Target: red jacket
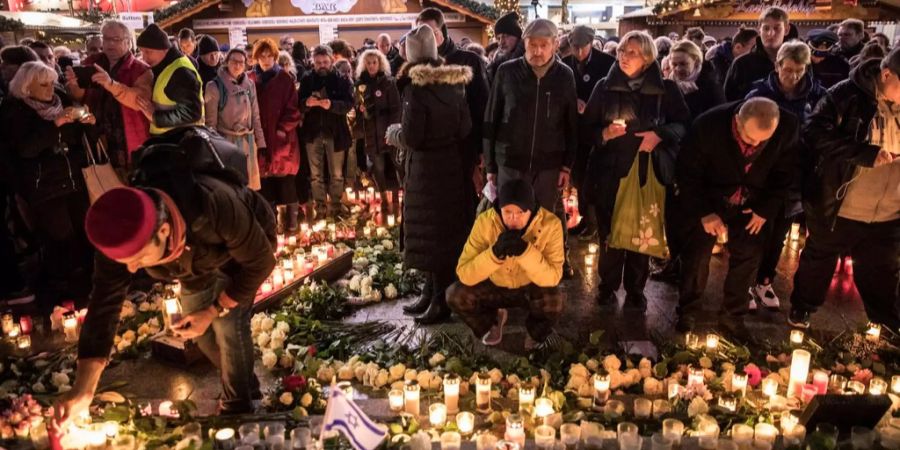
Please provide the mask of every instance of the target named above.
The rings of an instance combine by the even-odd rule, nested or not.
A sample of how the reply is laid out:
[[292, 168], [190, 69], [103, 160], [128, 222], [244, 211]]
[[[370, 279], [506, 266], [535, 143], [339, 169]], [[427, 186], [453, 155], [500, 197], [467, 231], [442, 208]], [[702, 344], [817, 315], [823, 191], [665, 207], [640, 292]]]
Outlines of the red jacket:
[[[129, 159], [132, 152], [139, 148], [149, 136], [149, 122], [141, 111], [133, 109], [120, 103], [122, 117]], [[132, 87], [138, 78], [151, 68], [150, 66], [134, 57], [131, 53], [127, 53], [120, 62], [114, 80], [127, 86]], [[84, 103], [93, 109], [96, 103], [101, 101], [101, 94], [102, 88], [91, 88], [86, 91]], [[105, 55], [101, 53], [95, 56], [91, 56], [82, 61], [83, 67], [97, 63], [109, 70], [109, 64]]]
[[[298, 172], [300, 163], [299, 142], [296, 129], [301, 122], [301, 114], [298, 108], [298, 94], [291, 76], [276, 65], [274, 69], [277, 73], [266, 83], [262, 84], [262, 75], [255, 69], [250, 71], [248, 75], [256, 84], [256, 88], [261, 122], [267, 148], [259, 152], [258, 159], [261, 177], [266, 177], [294, 175]], [[277, 135], [279, 131], [283, 133], [284, 138]]]

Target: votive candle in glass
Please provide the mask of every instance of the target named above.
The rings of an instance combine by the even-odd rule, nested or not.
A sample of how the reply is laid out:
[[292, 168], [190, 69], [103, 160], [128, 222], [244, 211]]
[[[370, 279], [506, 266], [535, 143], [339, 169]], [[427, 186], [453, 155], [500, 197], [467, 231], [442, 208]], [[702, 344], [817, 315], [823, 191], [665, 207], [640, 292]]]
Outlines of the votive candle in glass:
[[20, 350], [24, 350], [26, 351], [31, 349], [32, 342], [30, 335], [25, 334], [19, 336], [16, 341], [17, 348]]
[[610, 395], [610, 383], [611, 377], [607, 374], [595, 374], [593, 377], [593, 388], [594, 392], [593, 399], [593, 406], [596, 408], [600, 408], [604, 406], [608, 400]]
[[803, 403], [810, 403], [813, 399], [818, 393], [818, 389], [815, 385], [811, 384], [803, 384], [801, 387], [801, 391], [800, 398]]
[[692, 332], [685, 333], [685, 344], [688, 349], [697, 349], [699, 346], [699, 335]]
[[776, 395], [778, 390], [778, 383], [776, 379], [771, 378], [767, 378], [762, 380], [761, 389], [762, 389], [762, 393], [770, 399]]
[[865, 385], [861, 382], [856, 380], [852, 380], [847, 383], [846, 388], [849, 391], [854, 394], [861, 395], [865, 393]]
[[456, 421], [457, 427], [462, 435], [467, 436], [472, 434], [474, 430], [475, 416], [470, 412], [461, 412], [456, 415]]
[[408, 380], [404, 386], [404, 411], [416, 417], [420, 415], [420, 387], [416, 380]]
[[635, 417], [640, 418], [647, 418], [651, 416], [653, 403], [651, 400], [644, 398], [638, 398], [634, 400], [634, 405], [633, 405]]
[[881, 331], [881, 325], [877, 323], [870, 322], [867, 327], [866, 335], [866, 339], [871, 342], [876, 342], [879, 340]]
[[518, 391], [519, 407], [519, 411], [522, 412], [530, 410], [534, 404], [536, 389], [534, 385], [527, 382], [525, 382], [520, 384]]
[[671, 410], [671, 406], [668, 400], [662, 399], [657, 399], [653, 401], [653, 410], [652, 414], [654, 418], [658, 418], [670, 412]]
[[485, 415], [491, 411], [491, 390], [492, 382], [489, 374], [482, 372], [476, 376], [476, 411]]
[[553, 403], [548, 397], [542, 397], [535, 400], [535, 405], [534, 412], [537, 418], [544, 419], [554, 413]]
[[778, 434], [778, 430], [774, 425], [766, 423], [757, 423], [754, 428], [754, 440], [764, 442], [771, 444], [775, 444], [774, 443]]
[[662, 421], [662, 432], [665, 437], [670, 438], [674, 442], [676, 446], [680, 445], [682, 436], [684, 431], [684, 423], [677, 419], [669, 418]]
[[753, 427], [745, 424], [736, 424], [732, 427], [731, 432], [732, 440], [738, 445], [739, 449], [744, 450], [748, 449], [752, 444], [754, 433]]
[[394, 389], [389, 392], [389, 402], [390, 410], [394, 412], [400, 412], [404, 410], [404, 391], [399, 389]]
[[795, 329], [790, 331], [790, 340], [791, 344], [795, 345], [799, 345], [803, 343], [804, 337], [804, 332], [801, 330]]
[[63, 314], [63, 327], [65, 335], [65, 340], [68, 342], [73, 342], [78, 340], [78, 330], [77, 332], [78, 324], [77, 316], [74, 311], [70, 311]]
[[517, 443], [522, 450], [525, 446], [525, 435], [524, 422], [521, 415], [514, 413], [507, 416], [506, 423], [506, 429], [504, 435], [505, 440]]
[[720, 338], [717, 334], [713, 333], [709, 333], [706, 337], [706, 349], [709, 351], [717, 351], [720, 339]]
[[887, 391], [887, 382], [883, 378], [877, 377], [873, 377], [869, 384], [869, 393], [872, 395], [884, 395]]
[[726, 410], [731, 412], [735, 412], [737, 408], [737, 400], [734, 396], [730, 395], [721, 395], [718, 400], [718, 406]]
[[461, 437], [460, 433], [453, 431], [449, 431], [441, 434], [440, 438], [441, 450], [460, 450], [461, 446]]
[[846, 377], [838, 374], [832, 374], [829, 379], [829, 388], [832, 392], [839, 393], [843, 393], [846, 388], [848, 379]]
[[444, 398], [444, 402], [446, 406], [447, 413], [454, 414], [459, 411], [458, 402], [459, 404], [459, 393], [461, 378], [455, 374], [447, 374], [443, 380]]
[[786, 434], [793, 430], [799, 423], [799, 418], [796, 416], [788, 412], [786, 412], [781, 414], [780, 422], [782, 433]]
[[748, 382], [748, 375], [740, 373], [734, 373], [732, 376], [732, 392], [739, 393], [745, 396]]
[[234, 450], [236, 445], [235, 434], [235, 430], [232, 428], [224, 428], [217, 430], [214, 436], [215, 440], [214, 445], [215, 450]]
[[534, 437], [536, 447], [541, 450], [552, 450], [556, 440], [556, 430], [552, 426], [544, 425], [540, 425], [535, 428]]
[[892, 392], [896, 394], [900, 394], [900, 375], [893, 375], [891, 381], [891, 388]]
[[429, 406], [429, 420], [432, 426], [432, 427], [439, 428], [444, 426], [446, 422], [447, 416], [447, 408], [445, 404], [441, 403], [435, 403]]

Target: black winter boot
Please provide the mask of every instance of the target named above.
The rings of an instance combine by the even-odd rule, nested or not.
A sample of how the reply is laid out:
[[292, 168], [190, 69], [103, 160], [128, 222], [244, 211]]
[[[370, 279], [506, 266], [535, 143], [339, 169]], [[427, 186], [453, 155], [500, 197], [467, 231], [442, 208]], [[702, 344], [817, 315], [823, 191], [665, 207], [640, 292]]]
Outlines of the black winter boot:
[[413, 315], [413, 316], [423, 314], [428, 308], [431, 302], [433, 295], [433, 279], [432, 274], [426, 274], [423, 290], [420, 296], [414, 303], [402, 307], [404, 314]]

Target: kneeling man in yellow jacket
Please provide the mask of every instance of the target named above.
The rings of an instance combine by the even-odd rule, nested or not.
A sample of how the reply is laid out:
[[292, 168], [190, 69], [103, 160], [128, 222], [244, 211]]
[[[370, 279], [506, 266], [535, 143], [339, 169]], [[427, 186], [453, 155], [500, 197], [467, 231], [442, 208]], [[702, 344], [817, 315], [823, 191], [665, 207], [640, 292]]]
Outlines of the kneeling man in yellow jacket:
[[486, 345], [498, 345], [502, 340], [503, 328], [507, 319], [507, 308], [525, 308], [529, 312], [526, 322], [527, 335], [525, 341], [526, 351], [549, 338], [562, 311], [565, 295], [557, 288], [562, 275], [564, 256], [563, 230], [560, 220], [551, 212], [537, 206], [531, 185], [523, 180], [510, 180], [500, 187], [498, 198], [494, 208], [479, 215], [468, 238], [456, 270], [459, 280], [447, 290], [448, 304]]

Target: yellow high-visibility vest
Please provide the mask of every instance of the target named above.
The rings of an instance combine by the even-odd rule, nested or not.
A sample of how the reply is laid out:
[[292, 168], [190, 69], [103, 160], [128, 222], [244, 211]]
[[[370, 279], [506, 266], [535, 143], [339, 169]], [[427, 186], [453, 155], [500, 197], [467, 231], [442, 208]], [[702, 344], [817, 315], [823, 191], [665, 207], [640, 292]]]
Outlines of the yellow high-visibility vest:
[[[201, 88], [198, 92], [199, 101], [201, 106], [201, 115], [199, 120], [195, 122], [182, 125], [204, 125], [204, 118], [205, 112], [201, 78], [199, 73], [189, 59], [185, 56], [181, 56], [173, 61], [160, 73], [159, 77], [155, 80], [151, 98], [156, 110], [163, 110], [172, 109], [177, 103], [168, 97], [165, 92], [165, 88], [168, 84], [173, 74], [177, 69], [182, 68], [190, 70], [197, 79], [197, 81]], [[151, 135], [157, 135], [162, 134], [174, 128], [175, 127], [159, 127], [152, 120], [149, 131]]]

